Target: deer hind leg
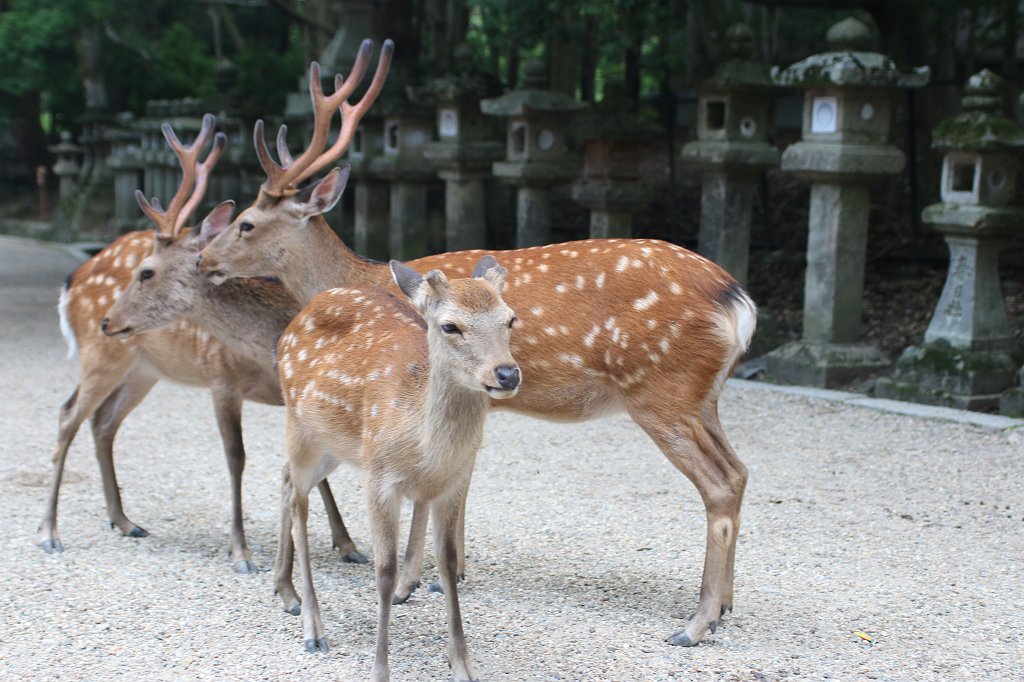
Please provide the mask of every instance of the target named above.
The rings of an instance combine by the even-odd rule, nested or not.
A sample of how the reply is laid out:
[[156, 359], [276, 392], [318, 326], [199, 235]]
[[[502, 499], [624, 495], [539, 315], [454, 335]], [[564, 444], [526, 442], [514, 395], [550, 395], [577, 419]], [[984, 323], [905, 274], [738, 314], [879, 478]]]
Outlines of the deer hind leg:
[[242, 481], [246, 458], [241, 426], [242, 398], [238, 392], [227, 386], [215, 386], [212, 392], [216, 418], [223, 445], [230, 477], [231, 497], [231, 522], [229, 534], [229, 551], [234, 571], [243, 574], [255, 573], [258, 569], [253, 562], [246, 542], [242, 504]]
[[158, 381], [158, 377], [136, 365], [125, 377], [119, 386], [100, 406], [92, 416], [91, 421], [96, 455], [102, 478], [108, 516], [111, 528], [117, 528], [125, 537], [146, 537], [150, 534], [144, 529], [130, 520], [124, 513], [113, 457], [113, 444], [116, 434], [124, 420], [142, 401]]
[[448, 646], [448, 654], [452, 677], [455, 682], [470, 682], [475, 680], [469, 655], [462, 621], [457, 588], [458, 577], [459, 529], [465, 498], [465, 488], [469, 486], [467, 479], [457, 491], [433, 503], [435, 553], [438, 558], [438, 566], [445, 597], [449, 637]]
[[376, 581], [378, 596], [378, 623], [374, 662], [371, 677], [374, 682], [386, 682], [389, 678], [388, 648], [389, 636], [390, 612], [398, 575], [397, 547], [401, 496], [386, 492], [373, 485], [367, 485], [367, 494], [369, 517], [373, 539]]
[[342, 560], [347, 563], [367, 564], [368, 560], [366, 556], [358, 550], [345, 525], [326, 477], [318, 483], [317, 487], [326, 511], [332, 535], [333, 547], [338, 549], [342, 555]]
[[82, 361], [83, 374], [79, 384], [69, 398], [61, 407], [59, 415], [58, 438], [52, 456], [52, 477], [46, 510], [38, 528], [38, 543], [46, 553], [64, 551], [57, 530], [57, 509], [63, 473], [69, 448], [82, 423], [92, 415], [104, 401], [108, 399], [118, 386], [131, 365], [131, 360], [126, 357], [113, 358], [112, 366], [104, 367], [104, 371], [88, 371], [86, 361]]
[[670, 636], [668, 640], [672, 645], [691, 646], [698, 644], [708, 631], [715, 632], [722, 612], [732, 605], [732, 568], [740, 519], [740, 509], [748, 472], [727, 443], [712, 406], [698, 414], [686, 415], [656, 410], [631, 410], [632, 417], [654, 440], [672, 464], [686, 475], [696, 486], [704, 503], [707, 517], [706, 549], [698, 608], [686, 628]]
[[292, 489], [289, 464], [283, 465], [280, 510], [280, 521], [277, 552], [276, 551], [274, 569], [275, 593], [282, 599], [284, 610], [290, 614], [298, 616], [301, 612], [301, 602], [295, 589], [292, 579], [295, 547], [292, 536], [291, 501]]

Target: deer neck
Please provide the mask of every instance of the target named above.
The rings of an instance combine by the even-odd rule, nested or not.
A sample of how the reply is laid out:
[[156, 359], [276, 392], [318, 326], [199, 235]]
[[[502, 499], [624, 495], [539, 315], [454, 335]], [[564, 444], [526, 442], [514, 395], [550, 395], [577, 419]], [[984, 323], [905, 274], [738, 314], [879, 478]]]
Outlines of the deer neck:
[[284, 268], [281, 278], [287, 289], [303, 306], [321, 291], [341, 287], [385, 286], [391, 277], [386, 265], [364, 258], [348, 248], [321, 216], [314, 216], [303, 229], [308, 232], [301, 251], [288, 268]]
[[425, 465], [434, 468], [458, 467], [477, 450], [482, 439], [483, 429], [489, 404], [486, 393], [465, 388], [449, 378], [449, 373], [445, 362], [436, 358], [437, 353], [432, 353], [424, 408], [425, 420], [424, 447]]

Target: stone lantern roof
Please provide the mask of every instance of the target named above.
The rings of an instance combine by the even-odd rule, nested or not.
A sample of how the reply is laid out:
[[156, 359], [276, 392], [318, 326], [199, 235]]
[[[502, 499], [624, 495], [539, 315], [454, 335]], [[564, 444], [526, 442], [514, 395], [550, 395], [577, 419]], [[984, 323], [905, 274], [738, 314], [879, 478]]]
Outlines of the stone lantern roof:
[[538, 60], [531, 60], [526, 66], [526, 72], [522, 89], [512, 90], [496, 98], [482, 100], [480, 104], [483, 113], [498, 116], [519, 116], [537, 113], [569, 113], [585, 109], [590, 106], [563, 93], [547, 89], [546, 69], [543, 63]]
[[826, 38], [829, 51], [813, 55], [784, 69], [773, 67], [769, 74], [776, 85], [804, 88], [815, 86], [858, 87], [894, 87], [915, 88], [924, 86], [929, 79], [930, 69], [925, 66], [915, 68], [908, 72], [901, 72], [890, 58], [882, 54], [869, 51], [871, 43], [870, 29], [859, 20], [849, 17], [832, 26], [827, 33]]
[[771, 68], [769, 64], [755, 60], [755, 47], [754, 34], [749, 25], [739, 22], [729, 27], [725, 34], [726, 45], [723, 54], [724, 60], [718, 65], [713, 76], [702, 84], [705, 89], [773, 89], [775, 85], [771, 77]]
[[464, 43], [456, 47], [453, 55], [455, 63], [467, 66], [461, 69], [455, 69], [439, 77], [431, 79], [421, 86], [410, 85], [406, 89], [408, 98], [413, 102], [433, 106], [444, 102], [471, 101], [493, 96], [500, 92], [500, 86], [494, 78], [473, 67], [473, 54], [469, 46]]
[[932, 148], [941, 151], [957, 150], [974, 151], [1006, 150], [1024, 147], [1024, 130], [1016, 122], [1001, 116], [1003, 101], [1003, 79], [985, 68], [967, 80], [963, 101], [963, 112], [948, 118], [939, 123], [933, 131]]

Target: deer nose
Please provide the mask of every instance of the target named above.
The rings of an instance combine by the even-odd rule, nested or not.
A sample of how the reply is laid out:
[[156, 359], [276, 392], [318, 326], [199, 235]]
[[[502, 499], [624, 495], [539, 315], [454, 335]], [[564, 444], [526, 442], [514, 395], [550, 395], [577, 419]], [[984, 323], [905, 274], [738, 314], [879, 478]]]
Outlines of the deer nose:
[[200, 253], [198, 255], [197, 253], [195, 264], [198, 271], [201, 268], [202, 254]]
[[101, 330], [104, 334], [108, 334], [109, 330], [109, 319], [105, 318], [100, 323]]
[[495, 368], [495, 374], [501, 388], [508, 390], [515, 389], [520, 384], [521, 378], [520, 369], [516, 366], [503, 365]]

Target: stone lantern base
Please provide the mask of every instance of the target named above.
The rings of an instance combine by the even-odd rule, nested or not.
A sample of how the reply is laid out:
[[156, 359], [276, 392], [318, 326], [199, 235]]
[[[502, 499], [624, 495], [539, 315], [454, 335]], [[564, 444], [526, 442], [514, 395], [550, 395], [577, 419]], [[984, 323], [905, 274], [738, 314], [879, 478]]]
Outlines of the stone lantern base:
[[880, 397], [978, 411], [995, 411], [1000, 409], [1001, 393], [1018, 383], [1017, 364], [1008, 352], [975, 352], [954, 348], [944, 341], [906, 348], [899, 360], [894, 377], [879, 380], [875, 394]]
[[825, 388], [837, 388], [866, 377], [873, 373], [885, 370], [891, 366], [890, 361], [879, 349], [863, 344], [820, 343], [805, 341], [794, 341], [774, 350], [766, 356], [766, 371], [770, 379], [788, 383]]
[[1000, 413], [1004, 415], [1018, 417], [1024, 417], [1024, 367], [1023, 365], [1018, 373], [1018, 387], [1009, 389], [1001, 393], [999, 409]]

